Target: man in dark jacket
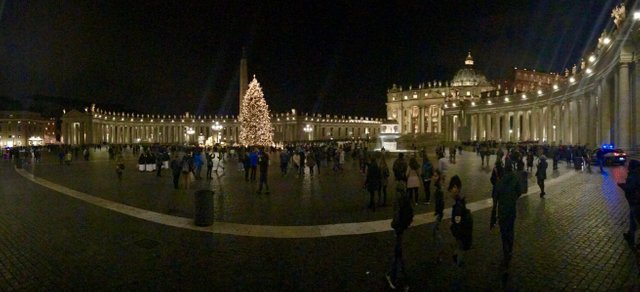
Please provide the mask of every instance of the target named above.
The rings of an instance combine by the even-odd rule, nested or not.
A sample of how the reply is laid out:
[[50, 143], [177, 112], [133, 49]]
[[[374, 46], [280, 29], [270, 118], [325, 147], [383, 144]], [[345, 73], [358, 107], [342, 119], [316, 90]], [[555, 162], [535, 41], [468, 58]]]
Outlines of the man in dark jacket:
[[539, 159], [539, 162], [537, 166], [537, 170], [535, 175], [537, 179], [537, 184], [539, 185], [541, 193], [540, 194], [540, 198], [544, 198], [545, 193], [544, 186], [544, 181], [546, 178], [546, 174], [547, 166], [546, 157], [542, 154]]
[[371, 158], [370, 164], [368, 168], [366, 168], [366, 174], [365, 187], [370, 194], [370, 199], [369, 208], [375, 211], [375, 204], [374, 200], [375, 196], [375, 193], [380, 191], [381, 181], [382, 176], [381, 171], [376, 162], [376, 158]]
[[638, 217], [640, 210], [640, 161], [633, 159], [629, 161], [627, 178], [625, 183], [619, 183], [618, 185], [624, 190], [626, 199], [627, 199], [629, 206], [629, 229], [627, 233], [624, 233], [624, 237], [628, 242], [631, 247], [635, 247], [635, 235], [639, 219]]
[[[513, 166], [510, 164], [506, 164], [504, 168], [505, 169], [505, 173], [502, 179], [498, 181], [496, 190], [497, 196], [494, 207], [497, 207], [498, 223], [500, 227], [501, 236], [503, 248], [503, 267], [508, 268], [512, 255], [514, 236], [514, 227], [516, 216], [516, 203], [521, 194], [521, 182], [519, 174], [513, 171]], [[490, 228], [494, 227], [496, 222], [495, 213], [492, 215]]]

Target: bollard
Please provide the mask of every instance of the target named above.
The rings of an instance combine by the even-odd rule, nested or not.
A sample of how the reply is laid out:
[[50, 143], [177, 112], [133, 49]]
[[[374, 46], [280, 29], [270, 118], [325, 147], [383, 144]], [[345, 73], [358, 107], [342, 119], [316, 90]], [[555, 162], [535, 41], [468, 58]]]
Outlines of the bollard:
[[200, 190], [195, 192], [195, 215], [194, 222], [196, 226], [209, 226], [213, 224], [213, 198], [214, 192], [209, 190]]

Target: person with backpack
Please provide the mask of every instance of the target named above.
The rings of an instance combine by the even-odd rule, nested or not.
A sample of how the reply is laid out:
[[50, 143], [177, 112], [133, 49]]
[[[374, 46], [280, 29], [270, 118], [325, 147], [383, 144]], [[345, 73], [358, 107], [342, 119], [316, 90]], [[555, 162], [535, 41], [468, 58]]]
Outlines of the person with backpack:
[[629, 205], [629, 231], [623, 234], [623, 238], [628, 242], [631, 247], [637, 249], [636, 242], [636, 233], [640, 212], [639, 205], [640, 207], [640, 161], [633, 159], [629, 161], [628, 170], [628, 174], [625, 183], [617, 183], [624, 190], [627, 201]]
[[451, 232], [456, 241], [455, 251], [454, 253], [453, 260], [457, 267], [462, 266], [464, 259], [464, 251], [470, 249], [472, 241], [472, 222], [470, 210], [466, 208], [466, 199], [461, 193], [461, 188], [462, 184], [459, 176], [456, 175], [451, 178], [448, 189], [454, 201], [454, 205], [452, 207], [452, 223], [450, 227]]
[[402, 247], [402, 236], [404, 232], [411, 224], [413, 219], [414, 213], [412, 205], [412, 198], [406, 192], [406, 183], [401, 180], [396, 183], [396, 200], [394, 204], [394, 215], [391, 224], [395, 234], [395, 239], [394, 254], [390, 271], [386, 273], [386, 278], [390, 288], [395, 289], [398, 287], [403, 286], [405, 291], [409, 290], [407, 273], [406, 272], [403, 258]]
[[423, 157], [422, 165], [421, 170], [421, 176], [425, 193], [426, 200], [424, 204], [429, 205], [430, 203], [431, 192], [430, 187], [433, 174], [433, 166], [430, 161], [426, 153]]
[[537, 170], [535, 175], [537, 179], [537, 183], [539, 186], [541, 191], [540, 196], [540, 198], [544, 198], [545, 194], [546, 194], [544, 188], [544, 181], [546, 178], [546, 173], [547, 167], [546, 156], [542, 155], [541, 155], [539, 159], [539, 162], [537, 166]]
[[503, 249], [503, 258], [502, 267], [508, 269], [510, 261], [512, 257], [514, 238], [514, 231], [516, 215], [516, 203], [522, 192], [521, 180], [518, 172], [514, 172], [511, 163], [505, 166], [505, 172], [503, 177], [497, 184], [496, 191], [497, 195], [494, 204], [494, 208], [497, 208], [497, 216], [492, 212], [490, 230], [495, 226], [496, 222], [499, 224]]

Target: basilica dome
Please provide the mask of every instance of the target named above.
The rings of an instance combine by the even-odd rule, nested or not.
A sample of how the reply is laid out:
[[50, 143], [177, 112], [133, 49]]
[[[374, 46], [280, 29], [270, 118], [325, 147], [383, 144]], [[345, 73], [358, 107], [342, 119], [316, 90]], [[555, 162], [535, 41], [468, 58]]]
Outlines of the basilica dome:
[[474, 62], [470, 52], [465, 60], [465, 67], [459, 70], [455, 75], [452, 81], [451, 85], [455, 87], [462, 86], [477, 86], [489, 84], [484, 74], [478, 71], [473, 68]]

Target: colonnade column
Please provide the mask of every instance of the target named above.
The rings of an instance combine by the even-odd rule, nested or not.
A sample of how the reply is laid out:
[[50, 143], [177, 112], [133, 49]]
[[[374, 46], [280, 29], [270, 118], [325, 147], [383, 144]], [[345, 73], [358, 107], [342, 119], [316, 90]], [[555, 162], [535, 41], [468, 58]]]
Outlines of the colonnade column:
[[616, 130], [616, 141], [617, 147], [627, 150], [631, 149], [631, 138], [632, 134], [630, 130], [631, 120], [631, 103], [629, 77], [629, 63], [620, 63], [619, 73], [618, 104], [617, 113], [618, 111], [618, 120], [617, 122], [618, 126]]
[[600, 143], [611, 143], [612, 139], [611, 134], [611, 100], [610, 89], [608, 81], [604, 80], [602, 83], [601, 91], [601, 95], [599, 98], [599, 106], [600, 112], [601, 128], [599, 140]]
[[484, 114], [478, 114], [478, 118], [479, 132], [477, 136], [477, 140], [485, 140], [485, 127], [486, 119]]

